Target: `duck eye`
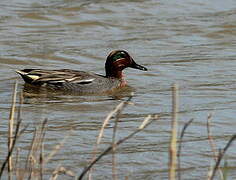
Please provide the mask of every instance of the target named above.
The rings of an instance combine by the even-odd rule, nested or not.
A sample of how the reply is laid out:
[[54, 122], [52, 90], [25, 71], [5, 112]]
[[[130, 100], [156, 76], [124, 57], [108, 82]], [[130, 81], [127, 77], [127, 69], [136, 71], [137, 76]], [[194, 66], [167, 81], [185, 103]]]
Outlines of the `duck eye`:
[[114, 55], [113, 56], [112, 60], [115, 61], [118, 59], [125, 58], [126, 56], [127, 55], [123, 52], [119, 52]]

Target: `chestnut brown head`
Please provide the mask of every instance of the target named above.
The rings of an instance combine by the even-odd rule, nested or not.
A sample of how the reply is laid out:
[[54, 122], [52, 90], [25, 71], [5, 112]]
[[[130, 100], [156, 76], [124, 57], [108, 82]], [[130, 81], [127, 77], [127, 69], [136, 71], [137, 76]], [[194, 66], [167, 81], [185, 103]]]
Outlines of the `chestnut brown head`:
[[136, 63], [133, 59], [128, 53], [127, 51], [121, 50], [113, 50], [108, 56], [105, 64], [106, 76], [107, 77], [111, 77], [120, 78], [122, 70], [128, 67], [136, 69], [141, 69], [139, 70], [147, 71], [147, 68]]

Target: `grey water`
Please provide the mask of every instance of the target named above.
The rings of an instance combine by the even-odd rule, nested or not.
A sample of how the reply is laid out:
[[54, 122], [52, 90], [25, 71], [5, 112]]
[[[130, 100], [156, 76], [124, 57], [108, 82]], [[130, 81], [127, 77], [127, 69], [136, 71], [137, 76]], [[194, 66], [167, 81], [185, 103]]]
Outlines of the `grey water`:
[[[150, 70], [146, 72], [130, 69], [125, 70], [126, 78], [129, 84], [134, 90], [133, 105], [129, 105], [124, 111], [120, 120], [117, 134], [119, 139], [124, 137], [136, 129], [148, 114], [158, 114], [162, 117], [133, 138], [118, 147], [116, 156], [117, 160], [117, 171], [119, 179], [168, 179], [168, 152], [171, 123], [171, 87], [174, 82], [179, 85], [180, 100], [179, 131], [183, 127], [184, 123], [193, 118], [193, 122], [188, 128], [184, 137], [181, 160], [182, 173], [182, 179], [206, 179], [209, 169], [214, 163], [213, 154], [207, 138], [206, 124], [208, 115], [212, 114], [211, 127], [211, 132], [217, 148], [223, 148], [229, 139], [236, 131], [236, 60], [236, 1], [184, 0], [164, 1], [146, 0], [122, 1], [110, 0], [82, 1], [60, 0], [1, 0], [0, 5], [0, 111], [1, 116], [0, 131], [0, 162], [4, 160], [7, 143], [7, 129], [13, 86], [16, 78], [19, 84], [18, 91], [23, 91], [24, 83], [14, 71], [18, 69], [31, 68], [60, 69], [65, 68], [89, 71], [103, 74], [106, 57], [111, 50], [118, 49], [124, 49], [128, 51], [137, 63], [144, 65]], [[21, 149], [22, 160], [27, 153], [33, 134], [33, 129], [42, 123], [43, 119], [48, 118], [47, 130], [44, 142], [45, 146], [45, 154], [50, 153], [73, 128], [73, 131], [61, 149], [45, 167], [48, 173], [44, 176], [49, 177], [59, 164], [74, 172], [79, 174], [91, 159], [94, 145], [105, 116], [122, 101], [128, 99], [129, 93], [124, 92], [115, 96], [106, 95], [98, 96], [79, 96], [73, 95], [45, 96], [35, 93], [30, 93], [25, 97], [22, 112], [22, 123], [29, 126], [27, 131], [19, 140], [18, 145]], [[112, 179], [111, 162], [111, 155], [106, 155], [94, 168], [93, 179]], [[235, 145], [232, 145], [226, 153], [226, 158], [229, 167], [228, 174], [229, 179], [235, 179], [236, 158]], [[103, 150], [111, 143], [113, 119], [106, 129], [99, 151]]]

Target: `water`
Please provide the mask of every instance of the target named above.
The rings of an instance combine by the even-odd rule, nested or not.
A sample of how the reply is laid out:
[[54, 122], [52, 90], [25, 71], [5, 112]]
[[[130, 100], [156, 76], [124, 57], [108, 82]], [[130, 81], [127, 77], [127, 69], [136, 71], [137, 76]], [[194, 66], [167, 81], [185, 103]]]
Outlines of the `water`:
[[[127, 176], [130, 179], [168, 179], [168, 151], [170, 131], [171, 93], [171, 86], [174, 82], [180, 85], [180, 103], [179, 130], [189, 119], [194, 118], [194, 122], [187, 130], [184, 140], [181, 164], [184, 169], [181, 173], [183, 179], [202, 179], [206, 178], [209, 166], [213, 164], [212, 153], [207, 139], [206, 122], [208, 114], [212, 114], [212, 125], [211, 130], [218, 148], [223, 148], [235, 130], [236, 87], [235, 83], [236, 75], [235, 67], [236, 27], [236, 2], [232, 0], [224, 1], [188, 1], [184, 0], [168, 1], [110, 1], [106, 0], [98, 1], [43, 0], [37, 1], [16, 0], [8, 1], [2, 0], [0, 4], [1, 9], [0, 14], [0, 70], [1, 78], [0, 82], [1, 134], [1, 149], [5, 149], [7, 142], [7, 127], [12, 90], [16, 78], [20, 83], [18, 91], [23, 90], [23, 82], [13, 70], [27, 68], [43, 68], [58, 69], [62, 68], [81, 69], [103, 74], [105, 58], [110, 51], [116, 49], [126, 49], [137, 62], [147, 67], [150, 71], [144, 72], [131, 69], [125, 71], [129, 85], [136, 89], [132, 101], [135, 105], [130, 105], [124, 110], [118, 130], [118, 138], [124, 137], [134, 130], [148, 114], [161, 114], [161, 119], [151, 125], [145, 130], [119, 147], [117, 152], [118, 172], [120, 180]], [[26, 157], [26, 152], [33, 134], [33, 128], [38, 125], [46, 118], [48, 119], [48, 129], [45, 139], [45, 154], [51, 152], [56, 144], [60, 143], [64, 137], [70, 133], [70, 128], [74, 130], [61, 149], [46, 166], [48, 177], [58, 164], [79, 174], [91, 158], [93, 149], [99, 130], [106, 115], [121, 101], [127, 99], [127, 93], [116, 96], [51, 96], [42, 97], [36, 93], [31, 97], [26, 97], [22, 112], [23, 125], [29, 124], [28, 130], [20, 139], [18, 144], [21, 148], [22, 158]], [[93, 174], [94, 179], [111, 179], [111, 154], [103, 158], [95, 167]], [[236, 179], [234, 144], [226, 154], [229, 168], [228, 179]], [[106, 148], [111, 141], [113, 123], [111, 122], [105, 132], [100, 151]], [[1, 151], [1, 162], [4, 158], [4, 151]], [[71, 179], [66, 176], [61, 177]]]

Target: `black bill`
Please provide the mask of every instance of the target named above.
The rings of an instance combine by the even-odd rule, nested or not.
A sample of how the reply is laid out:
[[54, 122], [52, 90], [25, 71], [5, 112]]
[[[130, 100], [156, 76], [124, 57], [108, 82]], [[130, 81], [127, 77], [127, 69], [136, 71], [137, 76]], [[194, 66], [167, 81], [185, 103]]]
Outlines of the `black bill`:
[[133, 60], [133, 62], [130, 67], [135, 69], [139, 69], [145, 71], [149, 70], [145, 67], [138, 64], [136, 64]]

